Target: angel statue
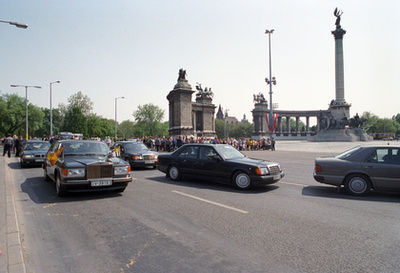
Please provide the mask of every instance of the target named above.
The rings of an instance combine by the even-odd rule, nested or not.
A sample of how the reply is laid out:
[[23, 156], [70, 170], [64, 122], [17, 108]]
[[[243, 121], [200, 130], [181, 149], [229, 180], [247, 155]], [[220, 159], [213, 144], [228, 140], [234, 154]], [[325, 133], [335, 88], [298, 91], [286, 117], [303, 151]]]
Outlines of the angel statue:
[[339, 8], [335, 8], [334, 12], [334, 16], [337, 17], [335, 24], [337, 27], [341, 27], [340, 26], [341, 15], [344, 13], [340, 10], [337, 9]]

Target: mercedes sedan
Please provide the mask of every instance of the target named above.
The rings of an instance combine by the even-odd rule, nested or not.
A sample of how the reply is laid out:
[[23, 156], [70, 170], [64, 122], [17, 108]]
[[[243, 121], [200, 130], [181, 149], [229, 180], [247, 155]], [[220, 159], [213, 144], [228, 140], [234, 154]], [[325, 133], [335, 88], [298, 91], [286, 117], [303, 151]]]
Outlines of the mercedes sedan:
[[119, 192], [123, 192], [132, 178], [130, 175], [130, 165], [126, 162], [117, 158], [113, 158], [108, 146], [104, 142], [84, 140], [60, 140], [52, 143], [50, 148], [46, 155], [43, 167], [45, 180], [53, 180], [55, 183], [57, 196], [63, 196], [70, 192], [94, 191], [113, 190]]
[[333, 185], [339, 187], [343, 186], [348, 193], [354, 195], [367, 195], [371, 189], [378, 191], [400, 191], [400, 147], [385, 145], [377, 146], [362, 146], [356, 147], [337, 156], [332, 158], [319, 158], [315, 159], [315, 166], [313, 176], [317, 182]]
[[141, 142], [131, 141], [118, 141], [111, 147], [115, 156], [120, 158], [126, 161], [130, 164], [132, 168], [137, 167], [151, 167], [155, 168], [158, 155], [158, 153], [150, 150], [146, 145]]
[[36, 140], [28, 140], [25, 145], [20, 155], [20, 165], [23, 169], [23, 167], [32, 166], [42, 166], [44, 161], [44, 157], [48, 150], [50, 146], [50, 143], [46, 141]]
[[279, 164], [258, 159], [253, 159], [249, 158], [231, 146], [219, 144], [187, 144], [170, 154], [160, 154], [158, 157], [157, 167], [159, 171], [166, 173], [167, 176], [173, 180], [179, 180], [183, 177], [189, 177], [200, 178], [234, 185], [237, 189], [250, 189], [252, 186], [270, 184], [278, 182], [284, 175]]

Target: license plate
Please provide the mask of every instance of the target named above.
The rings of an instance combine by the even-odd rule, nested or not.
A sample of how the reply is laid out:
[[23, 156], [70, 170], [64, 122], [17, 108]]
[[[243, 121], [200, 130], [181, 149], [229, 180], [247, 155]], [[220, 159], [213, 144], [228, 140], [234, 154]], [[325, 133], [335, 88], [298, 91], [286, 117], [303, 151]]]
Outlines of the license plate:
[[152, 164], [156, 162], [153, 160], [147, 160], [146, 159], [145, 164]]
[[274, 180], [277, 180], [281, 178], [281, 177], [280, 173], [279, 175], [275, 175], [274, 178]]
[[44, 162], [44, 159], [35, 159], [35, 162]]
[[91, 186], [94, 187], [104, 186], [108, 186], [112, 185], [112, 181], [110, 180], [101, 180], [99, 181], [91, 181]]

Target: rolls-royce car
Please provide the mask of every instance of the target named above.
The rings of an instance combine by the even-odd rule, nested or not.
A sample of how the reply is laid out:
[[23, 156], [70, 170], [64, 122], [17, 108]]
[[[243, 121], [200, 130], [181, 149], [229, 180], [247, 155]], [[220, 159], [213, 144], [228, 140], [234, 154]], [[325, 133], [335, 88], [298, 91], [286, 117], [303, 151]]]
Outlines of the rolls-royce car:
[[271, 162], [263, 160], [249, 158], [231, 146], [222, 144], [186, 144], [172, 153], [158, 155], [157, 169], [165, 174], [173, 180], [179, 180], [183, 177], [191, 177], [230, 184], [239, 189], [250, 189], [252, 186], [270, 184], [277, 182], [285, 176], [279, 163]]
[[315, 166], [313, 176], [316, 181], [338, 187], [344, 186], [345, 190], [352, 195], [367, 195], [371, 189], [378, 191], [400, 191], [400, 146], [384, 145], [378, 145], [374, 146], [359, 146], [340, 154], [335, 157], [325, 158], [319, 158], [315, 159]]
[[50, 143], [46, 141], [36, 140], [28, 140], [25, 145], [21, 152], [20, 157], [20, 165], [23, 169], [23, 167], [32, 166], [42, 166], [44, 161], [45, 154], [46, 154], [50, 146]]
[[151, 167], [155, 168], [158, 155], [158, 153], [150, 150], [146, 145], [141, 142], [129, 141], [116, 141], [112, 147], [112, 149], [115, 155], [116, 156], [125, 160], [125, 161], [129, 162], [132, 168], [137, 167]]
[[111, 190], [119, 192], [123, 192], [132, 178], [130, 174], [131, 168], [128, 162], [121, 159], [113, 157], [108, 146], [104, 142], [85, 140], [59, 140], [53, 142], [46, 155], [43, 167], [45, 180], [52, 180], [55, 182], [56, 192], [58, 196], [63, 196], [70, 192], [96, 191]]

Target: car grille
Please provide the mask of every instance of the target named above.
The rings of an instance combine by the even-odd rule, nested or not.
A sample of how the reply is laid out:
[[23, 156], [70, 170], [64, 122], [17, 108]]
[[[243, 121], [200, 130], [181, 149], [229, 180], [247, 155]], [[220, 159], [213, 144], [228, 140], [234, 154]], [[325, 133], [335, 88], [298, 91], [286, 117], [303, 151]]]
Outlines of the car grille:
[[153, 155], [143, 155], [143, 159], [146, 160], [156, 160], [156, 156], [152, 154]]
[[44, 154], [37, 154], [33, 156], [36, 158], [43, 158], [44, 156]]
[[274, 174], [272, 175], [280, 173], [279, 166], [277, 165], [271, 165], [273, 166], [268, 166], [269, 169], [271, 174]]
[[110, 163], [103, 163], [101, 164], [96, 164], [88, 165], [87, 168], [87, 177], [88, 179], [95, 178], [104, 178], [113, 177], [113, 165]]

